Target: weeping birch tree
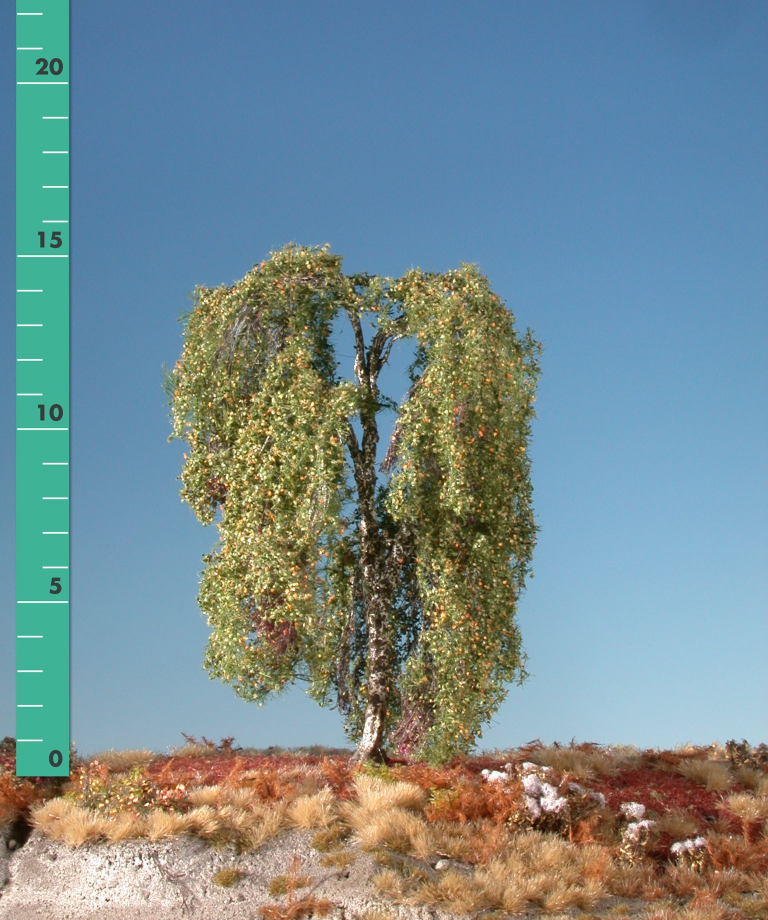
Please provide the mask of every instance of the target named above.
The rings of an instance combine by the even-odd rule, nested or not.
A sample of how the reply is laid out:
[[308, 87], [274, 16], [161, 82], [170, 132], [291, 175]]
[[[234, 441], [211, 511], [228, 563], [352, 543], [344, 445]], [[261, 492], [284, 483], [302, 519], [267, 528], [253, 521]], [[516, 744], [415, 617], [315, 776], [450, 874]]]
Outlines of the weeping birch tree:
[[[356, 760], [386, 760], [388, 751], [438, 763], [468, 752], [505, 696], [508, 683], [528, 677], [515, 614], [529, 572], [536, 535], [528, 450], [541, 347], [529, 331], [519, 337], [513, 317], [474, 265], [440, 274], [411, 270], [400, 278], [342, 274], [340, 257], [327, 250], [290, 245], [272, 255], [233, 285], [194, 289], [192, 310], [185, 315], [183, 354], [165, 380], [175, 437], [187, 440], [181, 494], [203, 524], [217, 523], [220, 544], [204, 559], [198, 602], [211, 628], [204, 664], [210, 676], [230, 685], [240, 697], [260, 703], [295, 681], [307, 682], [309, 696], [342, 712], [348, 736], [357, 743]], [[408, 337], [416, 343], [408, 390], [399, 406], [379, 391], [377, 381], [395, 342]], [[337, 377], [331, 323], [345, 313], [355, 335], [354, 380]], [[399, 411], [385, 457], [377, 471], [378, 415]], [[365, 343], [363, 319], [377, 330]]]

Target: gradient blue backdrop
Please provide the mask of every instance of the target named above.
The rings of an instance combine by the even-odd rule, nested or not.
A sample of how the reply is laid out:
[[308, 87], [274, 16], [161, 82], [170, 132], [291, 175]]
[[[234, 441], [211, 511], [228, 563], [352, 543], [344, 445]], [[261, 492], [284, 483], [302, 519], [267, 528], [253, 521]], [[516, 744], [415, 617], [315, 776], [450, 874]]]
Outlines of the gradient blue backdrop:
[[[239, 700], [201, 668], [208, 628], [195, 603], [202, 556], [217, 540], [178, 499], [183, 443], [172, 442], [160, 370], [181, 354], [180, 316], [195, 285], [229, 284], [286, 242], [333, 245], [346, 270], [398, 275], [414, 265], [436, 272], [476, 261], [524, 328], [531, 325], [545, 347], [531, 454], [539, 535], [532, 580], [518, 612], [532, 679], [511, 691], [479, 746], [513, 747], [533, 738], [661, 746], [740, 739], [768, 741], [766, 706], [768, 489], [766, 396], [768, 343], [766, 186], [768, 39], [765, 4], [758, 2], [499, 2], [279, 3], [202, 0], [117, 3], [71, 0], [72, 399], [72, 737], [79, 751], [181, 744], [183, 732], [252, 745], [346, 744], [337, 713], [319, 709], [298, 687], [262, 708]], [[0, 734], [14, 734], [14, 146], [14, 9], [6, 3], [0, 13], [3, 141], [0, 152], [3, 298], [0, 470], [7, 500], [0, 530], [2, 633], [0, 640]], [[399, 345], [382, 379], [384, 392], [400, 401], [411, 349]], [[351, 377], [351, 345], [340, 321], [337, 337], [342, 373]]]

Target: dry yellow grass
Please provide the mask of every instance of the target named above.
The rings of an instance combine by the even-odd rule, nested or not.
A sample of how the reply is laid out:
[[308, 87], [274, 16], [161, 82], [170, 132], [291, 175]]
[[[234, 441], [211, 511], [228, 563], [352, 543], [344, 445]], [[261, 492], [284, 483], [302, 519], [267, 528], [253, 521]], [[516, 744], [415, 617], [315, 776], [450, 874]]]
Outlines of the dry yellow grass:
[[414, 811], [422, 811], [428, 802], [428, 792], [421, 787], [413, 783], [403, 781], [389, 782], [364, 774], [358, 774], [354, 779], [354, 784], [357, 795], [357, 800], [360, 807], [370, 812], [397, 807]]
[[148, 749], [118, 751], [114, 749], [104, 750], [88, 757], [84, 762], [89, 763], [97, 762], [109, 766], [111, 770], [118, 772], [127, 770], [137, 765], [144, 766], [157, 759], [161, 756]]
[[354, 779], [357, 801], [344, 802], [338, 806], [337, 814], [355, 833], [356, 842], [365, 850], [371, 850], [382, 846], [403, 853], [415, 851], [426, 856], [432, 847], [427, 823], [420, 815], [428, 801], [428, 793], [416, 784], [405, 782], [389, 782], [364, 774], [358, 774]]
[[188, 800], [195, 806], [208, 805], [215, 808], [229, 805], [244, 809], [251, 808], [261, 803], [256, 794], [247, 788], [240, 788], [222, 785], [196, 787], [190, 790], [187, 795]]
[[448, 869], [438, 880], [421, 882], [403, 900], [414, 907], [423, 905], [443, 908], [459, 913], [468, 913], [496, 906], [496, 902], [473, 877]]
[[339, 850], [327, 854], [320, 859], [320, 864], [327, 867], [345, 868], [350, 865], [356, 860], [356, 856], [354, 852], [346, 850]]
[[177, 747], [171, 746], [170, 751], [171, 756], [176, 757], [194, 757], [209, 756], [216, 751], [203, 743], [188, 743]]
[[351, 823], [355, 832], [355, 840], [363, 850], [369, 851], [379, 847], [385, 847], [400, 853], [411, 853], [413, 849], [413, 840], [426, 826], [426, 821], [403, 808], [392, 808], [385, 811], [371, 813], [359, 808], [358, 813], [350, 814]]
[[703, 786], [708, 790], [720, 792], [725, 790], [731, 786], [733, 781], [728, 765], [718, 761], [706, 759], [691, 758], [681, 761], [677, 768], [679, 773], [685, 777]]
[[87, 841], [105, 836], [110, 824], [108, 819], [94, 814], [61, 797], [31, 808], [30, 816], [33, 826], [45, 831], [48, 835], [73, 847], [79, 847]]
[[105, 818], [64, 798], [56, 798], [33, 808], [31, 814], [32, 823], [51, 837], [76, 848], [89, 840], [103, 838], [115, 842], [143, 836], [154, 841], [191, 834], [214, 843], [233, 842], [245, 849], [254, 849], [278, 834], [285, 824], [285, 809], [279, 806], [267, 807], [255, 805], [247, 809], [228, 804], [216, 807], [206, 804], [195, 807], [186, 814], [167, 812], [161, 809], [152, 809], [146, 817], [122, 813]]
[[633, 866], [612, 861], [605, 867], [604, 878], [609, 892], [619, 897], [632, 898], [641, 897], [651, 884], [654, 877], [654, 868], [646, 865], [637, 865]]
[[171, 839], [188, 834], [193, 826], [189, 816], [171, 812], [166, 812], [160, 809], [152, 809], [146, 817], [145, 832], [147, 838], [153, 842], [165, 839]]
[[282, 809], [274, 808], [266, 811], [261, 815], [259, 823], [252, 824], [247, 830], [245, 836], [245, 843], [249, 849], [258, 849], [264, 842], [277, 836], [284, 827], [284, 814]]
[[485, 867], [476, 871], [475, 878], [481, 886], [486, 898], [494, 902], [495, 907], [517, 913], [532, 904], [549, 912], [566, 910], [572, 907], [588, 908], [607, 893], [602, 877], [607, 861], [606, 854], [599, 845], [590, 844], [580, 848], [560, 838], [532, 831], [515, 837], [509, 850], [488, 860]]
[[382, 894], [396, 903], [403, 903], [405, 896], [405, 881], [401, 875], [395, 871], [390, 869], [384, 869], [376, 873], [372, 878], [372, 882], [375, 888]]
[[490, 827], [488, 821], [480, 821], [474, 824], [465, 826], [443, 820], [429, 824], [425, 835], [420, 829], [413, 838], [414, 855], [425, 859], [436, 856], [440, 856], [466, 862], [471, 861], [480, 852], [490, 833], [497, 834], [502, 833], [506, 837], [512, 837], [506, 830], [497, 826]]
[[585, 751], [574, 748], [556, 748], [544, 747], [531, 751], [527, 757], [527, 761], [543, 766], [547, 766], [560, 773], [568, 772], [577, 778], [590, 779], [596, 775], [611, 774], [616, 772], [620, 764], [630, 759], [630, 755], [612, 755], [608, 753], [599, 751]]
[[147, 836], [147, 819], [142, 816], [138, 816], [124, 812], [116, 815], [109, 822], [109, 826], [107, 832], [108, 839], [112, 842], [117, 843], [132, 839], [143, 837]]
[[682, 840], [696, 835], [698, 831], [699, 822], [687, 812], [679, 809], [677, 809], [660, 816], [656, 820], [657, 824], [656, 828], [658, 832], [665, 832], [669, 834], [676, 840]]
[[292, 826], [303, 829], [325, 828], [330, 826], [335, 820], [335, 796], [330, 788], [325, 788], [314, 794], [300, 796], [292, 801], [287, 808], [286, 815], [287, 820]]
[[756, 768], [748, 767], [738, 767], [734, 773], [735, 779], [744, 786], [756, 793], [758, 793], [761, 780], [768, 779], [762, 771]]
[[725, 798], [724, 803], [731, 812], [743, 821], [758, 821], [768, 818], [768, 796], [756, 796], [749, 793], [738, 793], [729, 795]]
[[265, 808], [252, 807], [245, 810], [232, 805], [226, 805], [215, 808], [209, 805], [202, 805], [193, 809], [185, 816], [191, 833], [214, 844], [233, 842], [244, 850], [256, 849], [269, 839], [277, 835], [284, 825], [284, 809], [279, 807]]

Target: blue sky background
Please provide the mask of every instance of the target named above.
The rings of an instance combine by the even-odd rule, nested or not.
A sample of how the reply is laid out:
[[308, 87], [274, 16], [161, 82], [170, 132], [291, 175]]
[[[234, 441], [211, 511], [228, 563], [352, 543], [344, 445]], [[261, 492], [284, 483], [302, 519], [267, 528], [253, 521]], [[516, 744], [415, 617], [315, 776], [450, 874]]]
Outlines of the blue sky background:
[[[767, 286], [768, 23], [763, 2], [571, 2], [275, 3], [203, 0], [115, 3], [71, 0], [71, 157], [71, 483], [72, 738], [81, 754], [112, 747], [166, 750], [188, 734], [252, 745], [346, 744], [339, 716], [305, 698], [303, 684], [261, 708], [238, 699], [201, 669], [208, 628], [195, 602], [202, 556], [218, 539], [178, 498], [183, 443], [172, 442], [160, 366], [174, 363], [181, 351], [180, 315], [194, 286], [231, 283], [284, 243], [331, 244], [347, 271], [399, 275], [414, 265], [437, 272], [476, 261], [524, 329], [530, 326], [545, 346], [531, 456], [539, 537], [532, 580], [518, 612], [531, 679], [509, 693], [479, 747], [514, 747], [534, 738], [661, 747], [745, 738], [753, 744], [768, 741], [765, 670], [768, 649]], [[0, 736], [14, 733], [14, 146], [14, 9], [6, 3], [0, 12], [2, 95], [0, 271], [6, 306], [2, 351], [0, 469], [7, 502], [0, 524]], [[381, 379], [383, 392], [400, 401], [412, 349], [398, 344]], [[340, 373], [351, 377], [351, 341], [338, 323]], [[382, 455], [395, 415], [381, 415]]]

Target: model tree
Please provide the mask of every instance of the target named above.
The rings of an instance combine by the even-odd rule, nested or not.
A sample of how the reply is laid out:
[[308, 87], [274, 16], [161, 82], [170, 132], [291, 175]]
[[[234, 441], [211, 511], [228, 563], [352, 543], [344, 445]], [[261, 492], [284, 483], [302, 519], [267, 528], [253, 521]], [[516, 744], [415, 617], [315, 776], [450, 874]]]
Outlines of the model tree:
[[[345, 731], [357, 744], [357, 760], [384, 760], [388, 749], [438, 763], [468, 752], [505, 696], [508, 682], [527, 678], [515, 612], [530, 566], [536, 533], [527, 449], [541, 349], [530, 333], [517, 337], [513, 317], [474, 266], [436, 275], [413, 269], [400, 278], [342, 274], [341, 258], [327, 249], [286, 246], [233, 285], [195, 289], [192, 310], [185, 317], [183, 356], [166, 378], [175, 437], [188, 440], [180, 494], [205, 525], [217, 520], [221, 545], [206, 557], [198, 599], [212, 629], [204, 661], [210, 676], [230, 684], [242, 698], [259, 702], [297, 680], [309, 682], [308, 693], [321, 705], [336, 705], [345, 718]], [[414, 338], [416, 355], [409, 369], [411, 386], [401, 404], [378, 482], [376, 463], [379, 412], [399, 407], [379, 391], [377, 380], [396, 340]], [[354, 382], [336, 376], [331, 322], [343, 310], [355, 334]], [[373, 318], [375, 333], [366, 346], [362, 320]], [[361, 441], [351, 423], [359, 418]]]

